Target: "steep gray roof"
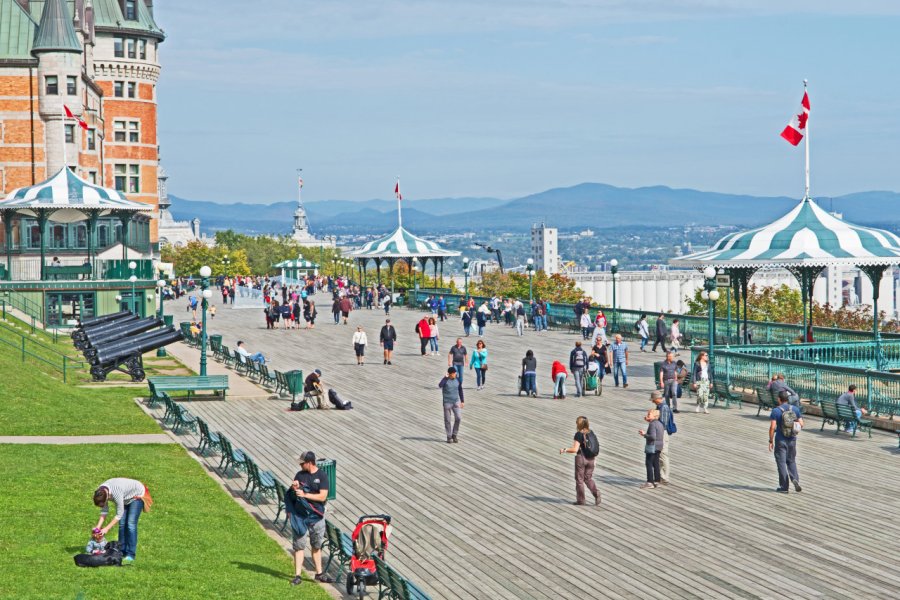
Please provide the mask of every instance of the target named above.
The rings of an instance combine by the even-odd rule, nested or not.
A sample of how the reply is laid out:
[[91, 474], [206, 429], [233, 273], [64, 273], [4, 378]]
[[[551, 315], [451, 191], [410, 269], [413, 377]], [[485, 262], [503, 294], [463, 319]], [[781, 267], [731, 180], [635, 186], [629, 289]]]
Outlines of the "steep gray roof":
[[46, 0], [38, 27], [36, 31], [31, 51], [33, 55], [43, 52], [48, 52], [52, 51], [82, 53], [82, 48], [73, 25], [73, 19], [69, 11], [65, 0]]

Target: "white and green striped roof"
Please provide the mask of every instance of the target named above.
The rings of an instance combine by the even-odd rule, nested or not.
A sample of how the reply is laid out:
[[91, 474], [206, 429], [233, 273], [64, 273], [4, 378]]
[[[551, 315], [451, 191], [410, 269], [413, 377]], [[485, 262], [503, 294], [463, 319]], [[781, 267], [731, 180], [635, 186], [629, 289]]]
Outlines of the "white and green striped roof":
[[727, 235], [710, 248], [672, 261], [671, 265], [696, 267], [711, 264], [721, 266], [746, 266], [750, 267], [851, 264], [860, 265], [900, 263], [900, 237], [888, 231], [850, 224], [830, 214], [808, 198], [802, 201], [791, 211], [772, 223], [759, 228]]
[[129, 200], [118, 191], [93, 184], [81, 179], [68, 168], [64, 167], [48, 179], [38, 184], [13, 190], [0, 204], [0, 210], [18, 210], [55, 209], [149, 211], [153, 208], [146, 204]]
[[418, 258], [447, 257], [459, 256], [460, 252], [445, 249], [435, 242], [425, 240], [412, 234], [401, 226], [391, 234], [366, 244], [349, 255], [358, 258]]
[[290, 269], [316, 269], [320, 266], [301, 257], [295, 259], [282, 261], [272, 266], [275, 268]]

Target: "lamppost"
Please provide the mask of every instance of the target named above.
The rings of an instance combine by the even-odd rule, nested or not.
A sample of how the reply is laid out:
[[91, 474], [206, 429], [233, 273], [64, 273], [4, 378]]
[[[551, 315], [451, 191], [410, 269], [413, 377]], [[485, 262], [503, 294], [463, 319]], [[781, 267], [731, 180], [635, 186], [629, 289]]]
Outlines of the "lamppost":
[[208, 306], [208, 301], [212, 296], [212, 291], [208, 289], [209, 285], [209, 278], [212, 272], [210, 267], [205, 265], [200, 268], [202, 294], [201, 311], [202, 316], [201, 327], [201, 345], [200, 368], [200, 376], [204, 378], [207, 374], [207, 320], [206, 318]]
[[469, 257], [464, 257], [463, 260], [465, 296], [467, 302], [469, 297], [468, 288], [469, 264]]
[[418, 293], [419, 289], [418, 272], [419, 268], [418, 261], [414, 260], [412, 265], [415, 296], [414, 301], [418, 303]]
[[115, 299], [119, 305], [120, 310], [121, 308], [122, 300], [122, 296], [120, 295], [116, 295]]
[[[159, 306], [158, 317], [160, 321], [164, 321], [164, 308], [163, 304], [164, 300], [164, 293], [163, 291], [166, 284], [165, 280], [161, 279], [156, 282], [156, 285], [158, 290]], [[163, 347], [158, 348], [156, 354], [157, 357], [166, 357], [167, 355], [164, 345]]]
[[223, 271], [223, 277], [227, 278], [228, 276], [228, 268], [230, 265], [231, 259], [227, 256], [229, 255], [224, 255], [222, 259]]
[[617, 304], [616, 291], [616, 287], [618, 275], [618, 262], [615, 258], [610, 261], [610, 269], [612, 276], [612, 293], [613, 323], [613, 327], [612, 331], [618, 331], [618, 323], [617, 325], [618, 317]]
[[130, 269], [131, 273], [129, 280], [131, 283], [131, 300], [130, 300], [133, 312], [137, 313], [137, 303], [135, 297], [135, 283], [137, 279], [135, 272], [137, 265], [136, 261], [130, 261], [128, 264], [128, 268]]
[[533, 302], [533, 284], [534, 262], [534, 258], [528, 258], [526, 262], [526, 270], [528, 275], [529, 283], [529, 303]]
[[708, 327], [709, 349], [709, 364], [715, 370], [714, 356], [715, 336], [715, 304], [718, 299], [720, 294], [717, 289], [716, 274], [716, 269], [711, 266], [707, 266], [703, 272], [705, 279], [703, 291], [700, 296], [708, 301]]

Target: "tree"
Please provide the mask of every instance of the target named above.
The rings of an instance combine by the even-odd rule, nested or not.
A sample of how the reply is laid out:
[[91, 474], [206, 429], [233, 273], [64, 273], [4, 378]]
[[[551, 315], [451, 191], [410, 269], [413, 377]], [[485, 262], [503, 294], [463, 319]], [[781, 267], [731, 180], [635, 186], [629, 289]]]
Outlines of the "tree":
[[[500, 273], [499, 270], [483, 274], [481, 283], [474, 289], [473, 295], [512, 297], [526, 300], [529, 296], [529, 280], [527, 274], [515, 272]], [[534, 298], [542, 298], [561, 303], [572, 303], [582, 298], [584, 293], [575, 286], [575, 281], [560, 274], [547, 275], [542, 271], [535, 271], [532, 283]]]
[[211, 268], [213, 277], [225, 274], [226, 267], [222, 259], [227, 255], [230, 262], [227, 268], [227, 275], [245, 275], [250, 274], [251, 270], [246, 252], [242, 250], [233, 251], [221, 246], [210, 247], [199, 241], [192, 241], [182, 247], [167, 246], [162, 249], [161, 256], [163, 261], [173, 263], [177, 276], [199, 276], [200, 267], [205, 265]]

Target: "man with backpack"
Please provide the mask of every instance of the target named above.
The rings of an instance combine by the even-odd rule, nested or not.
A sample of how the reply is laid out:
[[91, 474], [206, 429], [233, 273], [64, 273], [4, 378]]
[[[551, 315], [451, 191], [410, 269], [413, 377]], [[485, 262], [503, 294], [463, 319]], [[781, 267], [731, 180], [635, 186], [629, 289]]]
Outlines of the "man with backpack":
[[300, 585], [302, 581], [301, 573], [304, 560], [304, 552], [308, 539], [315, 570], [314, 580], [321, 583], [332, 583], [333, 579], [324, 572], [322, 566], [322, 549], [326, 542], [325, 507], [329, 490], [328, 476], [317, 467], [315, 454], [310, 451], [303, 454], [300, 459], [301, 470], [297, 472], [287, 495], [285, 503], [292, 529], [292, 547], [294, 554], [295, 577], [291, 580], [291, 585]]
[[576, 341], [575, 348], [571, 351], [569, 361], [571, 371], [575, 381], [576, 393], [576, 397], [580, 397], [584, 395], [584, 375], [588, 360], [588, 355], [582, 347], [582, 341]]
[[775, 491], [781, 493], [789, 493], [790, 484], [792, 481], [796, 492], [801, 492], [801, 487], [796, 462], [796, 448], [797, 436], [804, 424], [799, 407], [791, 404], [789, 400], [789, 394], [785, 391], [781, 391], [778, 396], [779, 405], [773, 409], [770, 415], [769, 440], [769, 451], [774, 452], [779, 478], [779, 486]]

